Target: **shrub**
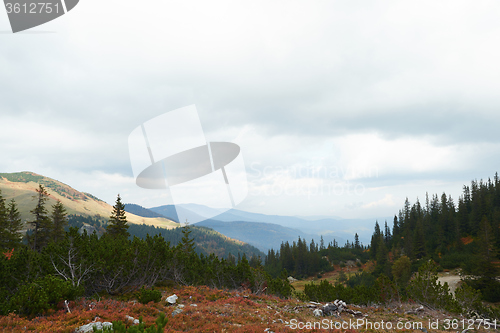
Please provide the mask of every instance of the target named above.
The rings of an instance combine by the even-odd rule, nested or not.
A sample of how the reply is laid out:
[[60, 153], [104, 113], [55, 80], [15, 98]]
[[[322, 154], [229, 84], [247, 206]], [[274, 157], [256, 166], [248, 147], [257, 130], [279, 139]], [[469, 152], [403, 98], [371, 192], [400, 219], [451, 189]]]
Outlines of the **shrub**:
[[130, 333], [161, 333], [168, 322], [168, 320], [163, 312], [158, 317], [155, 322], [155, 325], [148, 328], [147, 329], [141, 319], [139, 325], [130, 327], [127, 329], [125, 325], [122, 321], [113, 321], [113, 328], [111, 329], [98, 330], [94, 328], [94, 332], [99, 333], [105, 332]]
[[15, 311], [19, 314], [35, 315], [43, 313], [50, 309], [56, 309], [58, 303], [65, 300], [73, 300], [82, 294], [82, 288], [74, 287], [69, 281], [65, 281], [58, 277], [47, 275], [44, 277], [36, 280], [30, 283], [23, 285], [11, 299], [10, 302], [10, 310]]
[[449, 290], [448, 284], [441, 285], [437, 280], [437, 266], [434, 261], [429, 260], [420, 267], [417, 273], [408, 284], [407, 292], [409, 297], [431, 308], [443, 309], [454, 312], [461, 312], [458, 304], [450, 293]]
[[161, 292], [158, 290], [153, 289], [155, 288], [149, 289], [145, 289], [143, 285], [138, 294], [138, 299], [140, 303], [145, 304], [146, 304], [152, 301], [156, 303], [160, 301], [162, 296]]

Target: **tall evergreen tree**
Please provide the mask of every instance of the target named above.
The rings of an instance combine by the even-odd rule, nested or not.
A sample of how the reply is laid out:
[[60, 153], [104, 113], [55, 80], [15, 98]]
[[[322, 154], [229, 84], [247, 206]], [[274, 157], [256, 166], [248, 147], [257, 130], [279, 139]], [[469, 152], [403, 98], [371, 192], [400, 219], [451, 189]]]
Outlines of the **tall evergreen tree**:
[[2, 195], [1, 190], [0, 192], [0, 250], [4, 250], [8, 249], [7, 243], [8, 243], [9, 236], [8, 231], [8, 219], [7, 208], [5, 204], [5, 200]]
[[355, 237], [354, 246], [355, 249], [359, 249], [360, 247], [359, 237], [357, 233], [355, 233]]
[[51, 238], [54, 242], [57, 242], [64, 238], [64, 227], [68, 224], [67, 215], [66, 209], [59, 199], [54, 206], [53, 204], [52, 218], [53, 226]]
[[125, 213], [125, 207], [121, 200], [119, 193], [118, 195], [115, 204], [113, 207], [113, 211], [111, 216], [109, 217], [109, 221], [108, 225], [106, 229], [108, 234], [114, 236], [125, 237], [129, 237], [130, 235], [128, 231], [129, 226], [127, 225], [127, 221]]
[[381, 231], [379, 226], [378, 221], [376, 221], [374, 233], [372, 236], [370, 246], [370, 257], [376, 261], [377, 257], [378, 252], [379, 242], [382, 237]]
[[7, 228], [9, 239], [7, 244], [7, 248], [10, 249], [14, 248], [20, 245], [22, 241], [22, 236], [21, 232], [23, 228], [23, 224], [21, 218], [20, 213], [17, 208], [17, 204], [15, 202], [12, 198], [7, 208], [7, 216], [8, 224]]
[[384, 234], [384, 240], [387, 247], [389, 247], [389, 245], [392, 239], [390, 228], [388, 226], [387, 221], [385, 221]]
[[46, 210], [45, 205], [48, 198], [48, 194], [46, 190], [43, 185], [39, 184], [39, 188], [35, 190], [38, 194], [33, 197], [37, 200], [37, 204], [34, 209], [30, 211], [34, 216], [34, 220], [29, 222], [34, 228], [33, 235], [28, 239], [33, 249], [38, 251], [48, 243], [49, 239], [50, 232], [52, 228], [52, 222], [48, 216], [47, 208]]
[[183, 236], [180, 243], [179, 244], [180, 247], [184, 253], [193, 253], [195, 248], [195, 242], [193, 238], [190, 235], [192, 231], [190, 228], [188, 224], [187, 224], [183, 227], [182, 228], [182, 232]]

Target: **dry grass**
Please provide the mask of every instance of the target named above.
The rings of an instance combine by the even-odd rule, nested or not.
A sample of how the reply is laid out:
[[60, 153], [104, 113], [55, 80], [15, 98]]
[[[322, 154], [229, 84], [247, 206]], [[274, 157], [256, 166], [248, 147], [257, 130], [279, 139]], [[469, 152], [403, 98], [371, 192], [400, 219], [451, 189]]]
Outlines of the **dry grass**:
[[[49, 199], [46, 204], [49, 211], [52, 205], [56, 204], [56, 200], [60, 200], [67, 210], [68, 214], [77, 214], [77, 215], [109, 217], [112, 212], [112, 205], [105, 202], [96, 200], [74, 189], [67, 185], [46, 177], [46, 179], [57, 185], [60, 190], [56, 191], [50, 188], [45, 188], [49, 194]], [[13, 198], [18, 206], [23, 221], [27, 221], [33, 218], [30, 212], [37, 204], [33, 198], [36, 194], [35, 190], [39, 187], [39, 184], [34, 182], [12, 182], [0, 177], [0, 189], [4, 198], [7, 202]], [[170, 229], [178, 227], [179, 223], [163, 218], [147, 218], [128, 213], [126, 213], [128, 222], [136, 224], [143, 224]]]

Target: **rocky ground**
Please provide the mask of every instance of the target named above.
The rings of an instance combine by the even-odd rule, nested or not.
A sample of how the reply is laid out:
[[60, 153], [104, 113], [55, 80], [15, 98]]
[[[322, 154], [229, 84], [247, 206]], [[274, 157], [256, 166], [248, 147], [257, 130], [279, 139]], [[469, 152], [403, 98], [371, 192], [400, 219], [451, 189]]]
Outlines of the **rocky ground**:
[[[286, 300], [266, 295], [254, 295], [247, 291], [235, 291], [231, 292], [203, 287], [185, 287], [178, 289], [164, 289], [162, 301], [158, 303], [140, 304], [131, 296], [129, 300], [101, 299], [84, 299], [69, 303], [70, 313], [62, 309], [44, 316], [32, 318], [25, 318], [12, 314], [8, 316], [0, 317], [0, 327], [3, 332], [75, 332], [78, 328], [90, 323], [103, 322], [122, 321], [128, 326], [134, 325], [134, 319], [142, 318], [147, 327], [153, 324], [159, 313], [165, 313], [169, 320], [164, 332], [294, 332], [298, 331], [317, 332], [392, 332], [396, 331], [407, 332], [461, 332], [468, 328], [470, 332], [493, 332], [500, 331], [500, 323], [490, 323], [487, 328], [486, 323], [443, 312], [424, 308], [417, 304], [394, 304], [383, 306], [362, 307], [346, 304], [341, 309], [330, 306], [331, 311], [318, 312], [327, 304], [305, 302], [294, 299]], [[174, 294], [178, 297], [173, 305], [168, 302], [167, 298]]]

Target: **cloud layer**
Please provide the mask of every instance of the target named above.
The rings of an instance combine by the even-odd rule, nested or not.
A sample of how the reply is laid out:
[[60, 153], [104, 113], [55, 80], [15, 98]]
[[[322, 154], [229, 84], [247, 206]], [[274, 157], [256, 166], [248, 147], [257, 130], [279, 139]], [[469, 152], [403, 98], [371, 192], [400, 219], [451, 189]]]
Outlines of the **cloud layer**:
[[145, 3], [85, 0], [61, 18], [24, 33], [10, 34], [7, 16], [0, 10], [0, 63], [0, 170], [6, 172], [29, 170], [50, 176], [111, 202], [119, 191], [126, 201], [152, 206], [168, 203], [168, 194], [141, 190], [134, 185], [126, 142], [130, 132], [144, 121], [181, 106], [196, 104], [208, 140], [237, 142], [241, 146], [252, 191], [240, 208], [263, 213], [357, 217], [388, 216], [397, 213], [407, 195], [412, 201], [429, 193], [446, 191], [457, 197], [463, 184], [474, 178], [491, 177], [499, 164], [499, 111], [500, 49], [498, 45], [500, 4], [491, 0], [475, 4], [469, 1], [416, 2], [378, 1], [367, 2], [315, 1], [310, 2], [270, 1], [235, 2], [231, 1], [156, 1]]

